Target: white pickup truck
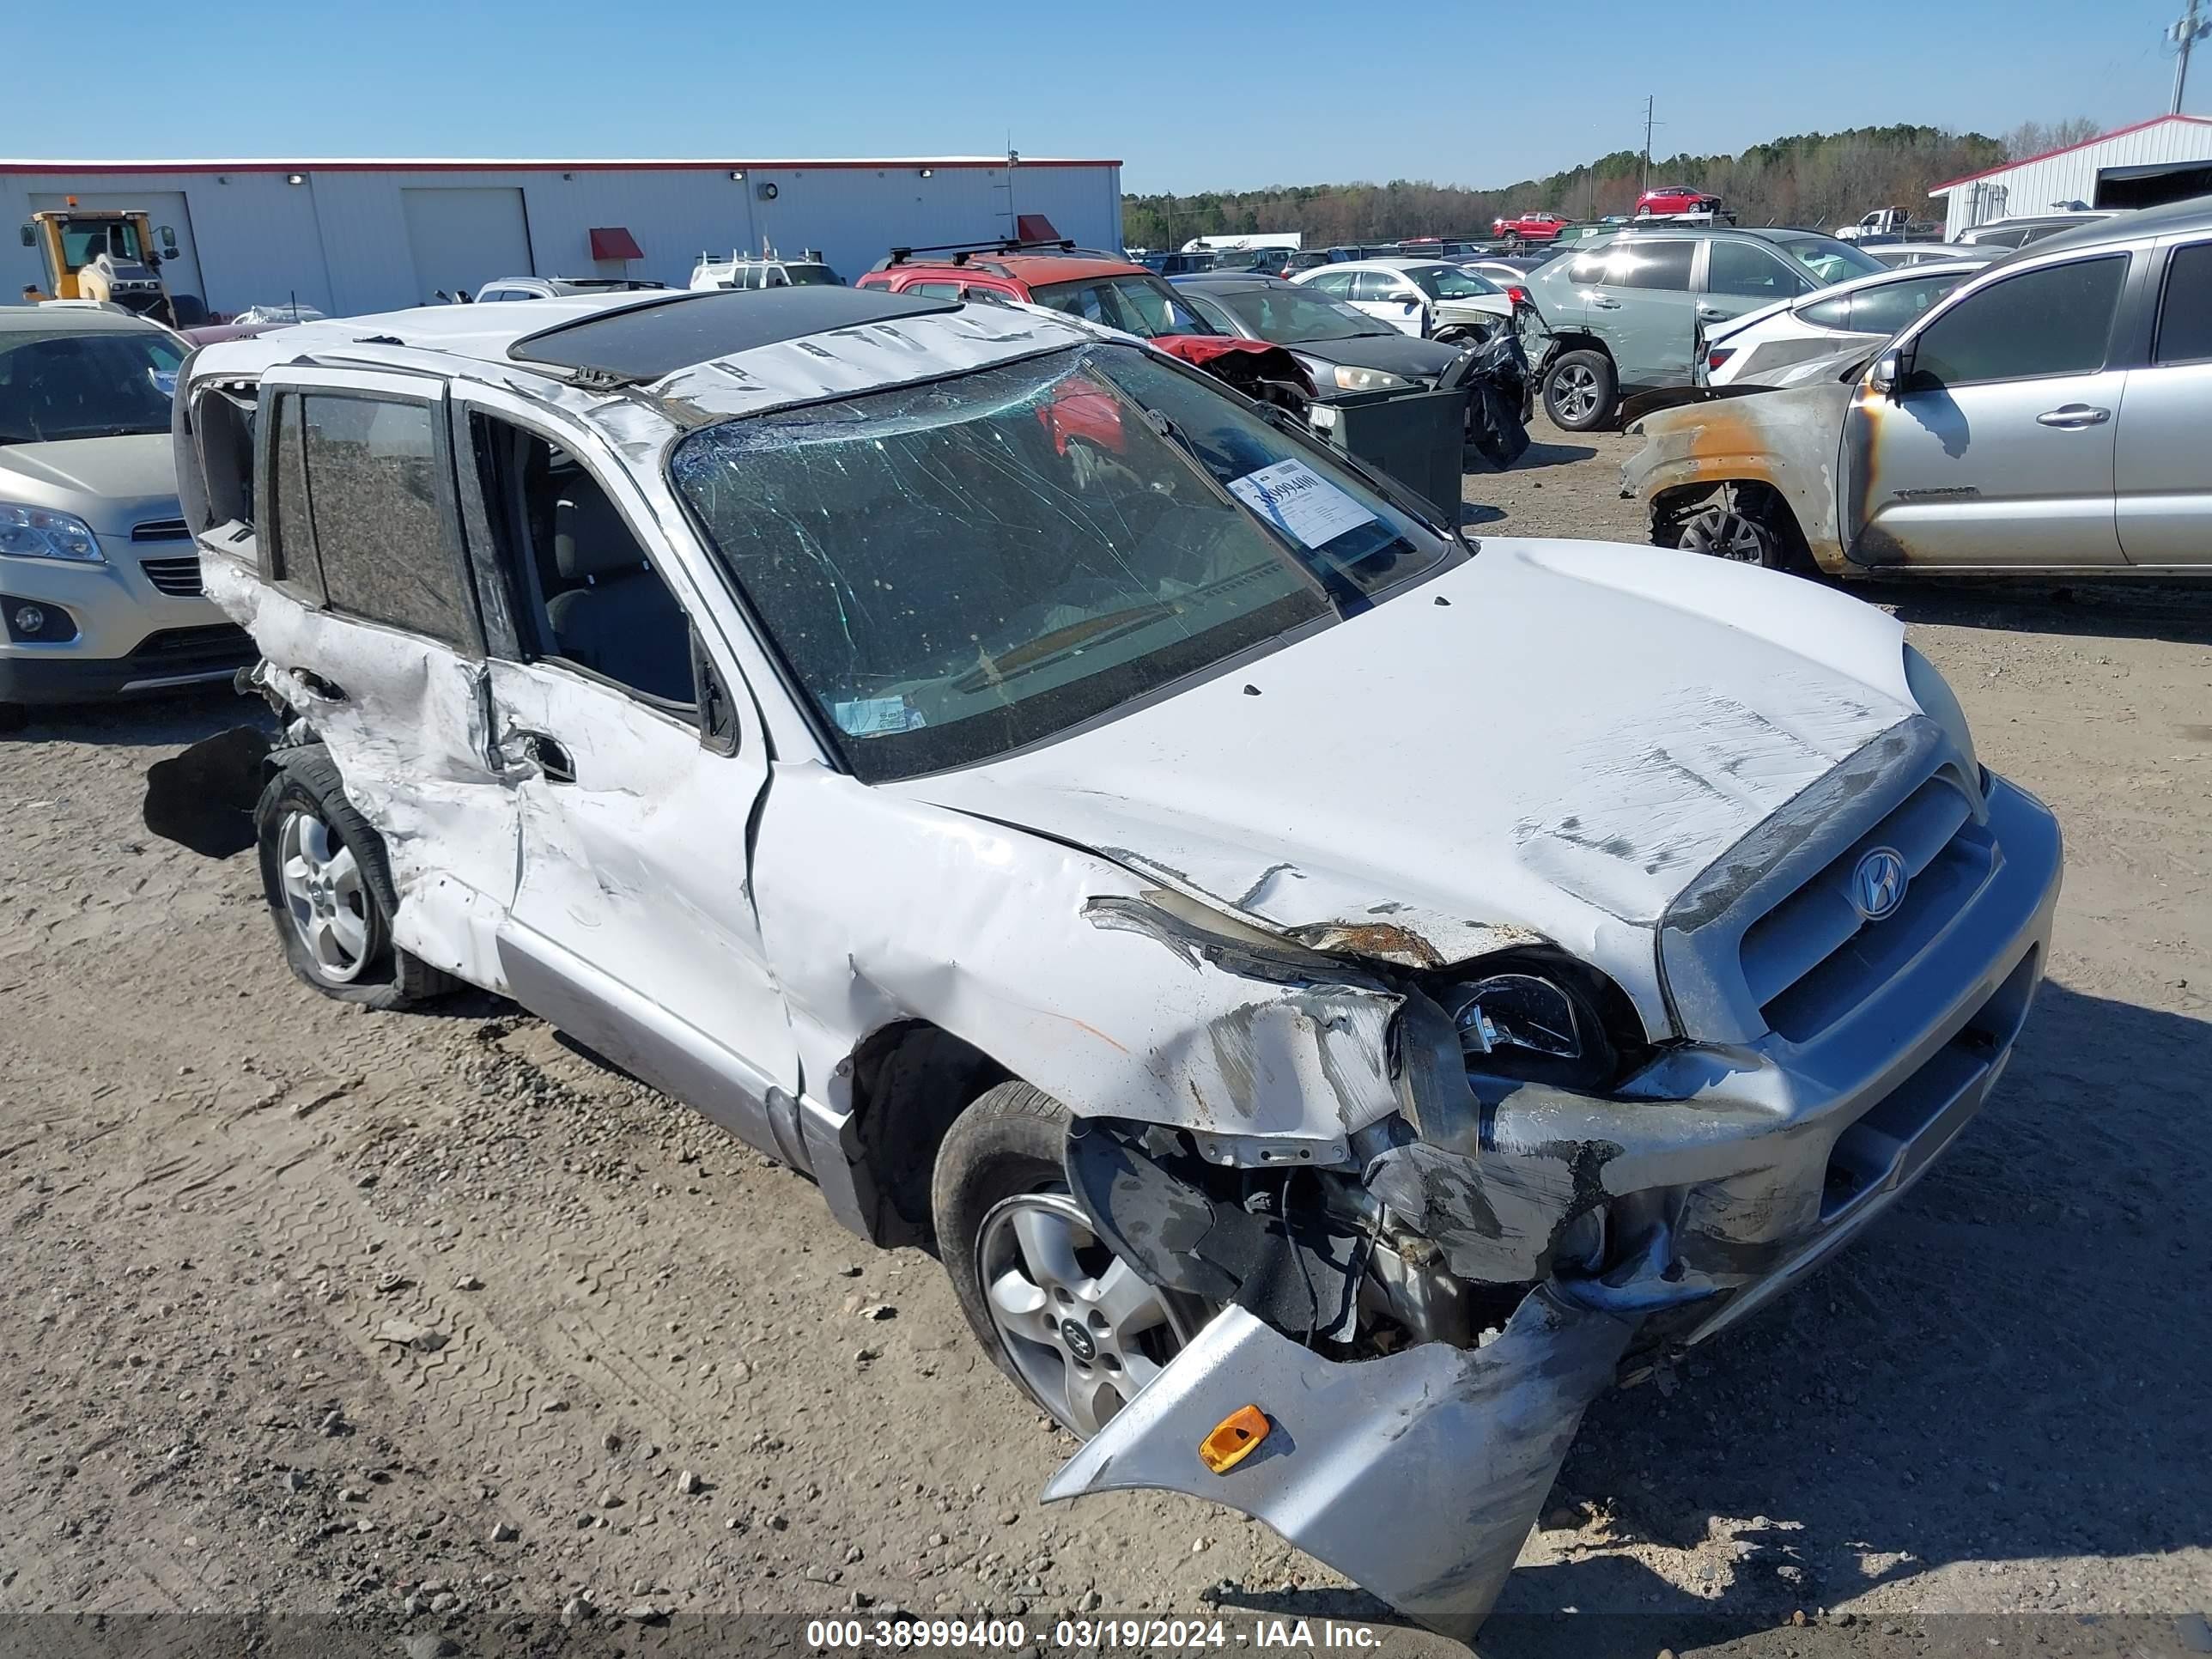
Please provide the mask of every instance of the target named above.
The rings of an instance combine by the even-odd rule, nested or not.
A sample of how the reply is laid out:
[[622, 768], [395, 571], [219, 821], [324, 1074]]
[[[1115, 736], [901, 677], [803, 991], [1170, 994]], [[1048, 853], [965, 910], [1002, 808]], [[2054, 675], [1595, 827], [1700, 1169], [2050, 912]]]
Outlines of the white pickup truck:
[[1902, 241], [1942, 240], [1944, 228], [1932, 222], [1912, 220], [1904, 208], [1893, 206], [1871, 210], [1853, 225], [1839, 227], [1833, 233], [1838, 240], [1863, 244], [1892, 243]]

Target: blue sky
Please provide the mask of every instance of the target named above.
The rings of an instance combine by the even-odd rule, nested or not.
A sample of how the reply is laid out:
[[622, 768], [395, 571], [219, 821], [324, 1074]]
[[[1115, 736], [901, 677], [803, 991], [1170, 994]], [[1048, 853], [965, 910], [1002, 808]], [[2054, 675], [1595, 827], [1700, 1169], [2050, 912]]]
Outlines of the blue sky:
[[[98, 62], [102, 96], [88, 106], [82, 75], [12, 76], [0, 145], [9, 155], [73, 159], [218, 156], [817, 157], [969, 154], [1000, 150], [1123, 159], [1125, 188], [1146, 191], [1401, 177], [1499, 185], [1639, 142], [1644, 96], [1658, 97], [1656, 152], [1732, 150], [1789, 132], [1906, 120], [2002, 132], [2021, 122], [2087, 115], [2112, 126], [2165, 112], [2173, 70], [2159, 35], [2186, 0], [1856, 0], [1614, 3], [1614, 0], [1430, 0], [1407, 6], [1273, 0], [1228, 7], [1127, 0], [1111, 6], [959, 8], [868, 0], [651, 0], [647, 3], [296, 3], [256, 14], [119, 0], [97, 11], [26, 5], [9, 28], [13, 64]], [[2193, 75], [2190, 111], [2212, 114], [2212, 42]]]

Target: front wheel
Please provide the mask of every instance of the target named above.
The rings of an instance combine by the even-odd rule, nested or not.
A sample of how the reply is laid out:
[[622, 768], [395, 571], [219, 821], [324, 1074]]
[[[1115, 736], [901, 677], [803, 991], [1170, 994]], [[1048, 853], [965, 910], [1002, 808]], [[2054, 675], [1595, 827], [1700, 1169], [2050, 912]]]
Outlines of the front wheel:
[[1613, 362], [1600, 350], [1583, 349], [1565, 352], [1553, 364], [1545, 378], [1542, 392], [1546, 411], [1554, 425], [1566, 431], [1582, 432], [1595, 429], [1612, 418], [1617, 400], [1617, 379]]
[[993, 1361], [1055, 1421], [1082, 1439], [1095, 1435], [1188, 1342], [1212, 1311], [1200, 1299], [1151, 1285], [1097, 1237], [1082, 1208], [1068, 1193], [1062, 1161], [1071, 1115], [1060, 1102], [1024, 1083], [1006, 1082], [985, 1091], [957, 1119], [936, 1155], [932, 1209], [941, 1256], [968, 1322]]

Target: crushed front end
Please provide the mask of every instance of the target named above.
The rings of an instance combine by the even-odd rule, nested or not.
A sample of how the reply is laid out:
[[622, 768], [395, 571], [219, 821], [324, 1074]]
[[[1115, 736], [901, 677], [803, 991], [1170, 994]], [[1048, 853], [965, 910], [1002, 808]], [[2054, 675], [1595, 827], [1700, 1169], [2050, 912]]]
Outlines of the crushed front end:
[[[1239, 944], [1238, 970], [1278, 982], [1285, 1030], [1306, 1024], [1340, 1098], [1347, 1009], [1389, 1008], [1381, 1068], [1397, 1107], [1337, 1139], [1231, 1134], [1097, 1117], [1079, 1121], [1066, 1148], [1070, 1185], [1112, 1246], [1148, 1279], [1222, 1310], [1053, 1480], [1048, 1499], [1131, 1486], [1179, 1490], [1243, 1510], [1425, 1625], [1469, 1639], [1498, 1595], [1591, 1399], [1743, 1316], [1850, 1239], [1916, 1179], [1978, 1109], [2005, 1065], [2043, 969], [2062, 864], [2057, 825], [2039, 802], [1979, 768], [1936, 720], [1916, 717], [1891, 729], [1741, 841], [1683, 890], [1650, 933], [1676, 1031], [1653, 1042], [1600, 975], [1540, 945], [1447, 967], [1279, 955]], [[1114, 921], [1205, 951], [1184, 906]], [[1217, 1474], [1201, 1443], [1244, 1408], [1249, 1448]], [[1232, 1056], [1263, 1068], [1294, 1048], [1285, 1040]]]

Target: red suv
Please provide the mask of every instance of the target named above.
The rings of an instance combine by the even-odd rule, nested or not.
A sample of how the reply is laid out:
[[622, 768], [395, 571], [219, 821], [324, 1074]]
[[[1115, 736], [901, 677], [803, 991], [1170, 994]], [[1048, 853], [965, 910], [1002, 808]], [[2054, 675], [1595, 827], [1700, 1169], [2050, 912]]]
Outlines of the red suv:
[[1498, 235], [1514, 237], [1524, 241], [1550, 241], [1555, 239], [1569, 222], [1559, 215], [1548, 212], [1524, 212], [1513, 218], [1499, 218], [1493, 221], [1493, 230]]
[[1219, 331], [1195, 314], [1170, 285], [1150, 270], [1125, 259], [1066, 244], [1006, 243], [956, 249], [894, 249], [890, 258], [858, 278], [855, 285], [945, 299], [1035, 303], [1147, 338], [1172, 335], [1212, 335]]
[[1688, 186], [1664, 186], [1644, 191], [1639, 198], [1634, 211], [1637, 216], [1669, 216], [1692, 213], [1717, 213], [1722, 206], [1721, 198]]

